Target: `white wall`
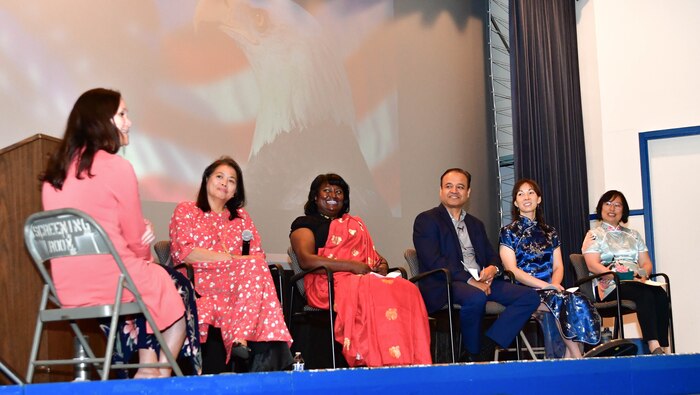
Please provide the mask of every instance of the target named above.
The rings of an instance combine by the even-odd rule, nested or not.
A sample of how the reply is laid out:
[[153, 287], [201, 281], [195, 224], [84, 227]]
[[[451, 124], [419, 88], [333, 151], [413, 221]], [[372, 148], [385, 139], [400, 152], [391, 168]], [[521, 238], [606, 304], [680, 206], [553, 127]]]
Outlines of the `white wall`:
[[[700, 25], [696, 22], [700, 12], [700, 2], [692, 0], [659, 1], [655, 0], [581, 0], [576, 2], [577, 6], [579, 58], [589, 184], [589, 201], [592, 213], [600, 195], [608, 189], [617, 189], [624, 192], [632, 209], [642, 209], [642, 196], [638, 136], [640, 132], [700, 125], [700, 46], [697, 39], [700, 35]], [[672, 290], [675, 301], [694, 300], [694, 291], [680, 284]], [[682, 264], [696, 261], [696, 256], [689, 247], [682, 252]], [[662, 244], [664, 238], [672, 238], [678, 235], [655, 232], [655, 243]], [[643, 232], [636, 218], [632, 226]], [[687, 210], [696, 210], [690, 198]], [[678, 217], [678, 225], [684, 224], [683, 217]], [[682, 321], [683, 317], [678, 315], [675, 322]], [[679, 225], [677, 232], [682, 232], [684, 227]], [[634, 321], [628, 328], [636, 329]], [[686, 202], [680, 196], [679, 205]], [[698, 339], [692, 348], [697, 349]]]

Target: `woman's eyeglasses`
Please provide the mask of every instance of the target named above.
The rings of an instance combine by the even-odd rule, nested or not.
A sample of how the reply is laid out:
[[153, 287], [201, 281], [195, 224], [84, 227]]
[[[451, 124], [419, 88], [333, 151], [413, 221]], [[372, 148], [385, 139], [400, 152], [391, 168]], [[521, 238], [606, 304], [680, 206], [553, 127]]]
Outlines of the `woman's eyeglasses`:
[[618, 202], [616, 202], [609, 201], [604, 203], [604, 205], [608, 207], [613, 207], [616, 209], [618, 209], [622, 207], [622, 204]]

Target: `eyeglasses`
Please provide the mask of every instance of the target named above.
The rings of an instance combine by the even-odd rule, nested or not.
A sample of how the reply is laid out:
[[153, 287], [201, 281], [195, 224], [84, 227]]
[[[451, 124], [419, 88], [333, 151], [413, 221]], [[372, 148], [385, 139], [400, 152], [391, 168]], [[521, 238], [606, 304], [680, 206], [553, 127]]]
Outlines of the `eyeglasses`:
[[609, 201], [604, 203], [604, 205], [608, 207], [613, 207], [616, 209], [618, 209], [622, 207], [622, 204], [618, 202], [616, 202]]

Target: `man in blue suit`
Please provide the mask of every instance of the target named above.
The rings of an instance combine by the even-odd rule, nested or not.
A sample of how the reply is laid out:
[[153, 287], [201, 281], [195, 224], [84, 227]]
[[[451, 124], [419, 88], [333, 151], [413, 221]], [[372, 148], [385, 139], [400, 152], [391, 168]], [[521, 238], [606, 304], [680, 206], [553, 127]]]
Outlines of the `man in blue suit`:
[[[419, 261], [421, 272], [447, 267], [452, 277], [453, 302], [460, 305], [460, 324], [466, 352], [462, 360], [471, 361], [481, 361], [492, 360], [496, 345], [506, 349], [541, 302], [537, 294], [532, 288], [512, 284], [501, 278], [503, 268], [499, 257], [488, 240], [483, 223], [463, 209], [470, 195], [471, 175], [465, 170], [453, 168], [444, 172], [440, 181], [440, 205], [418, 215], [414, 223], [413, 240]], [[446, 304], [446, 291], [443, 279], [433, 277], [421, 281], [420, 288], [429, 313], [438, 310]], [[480, 340], [481, 324], [487, 301], [495, 301], [507, 307]]]

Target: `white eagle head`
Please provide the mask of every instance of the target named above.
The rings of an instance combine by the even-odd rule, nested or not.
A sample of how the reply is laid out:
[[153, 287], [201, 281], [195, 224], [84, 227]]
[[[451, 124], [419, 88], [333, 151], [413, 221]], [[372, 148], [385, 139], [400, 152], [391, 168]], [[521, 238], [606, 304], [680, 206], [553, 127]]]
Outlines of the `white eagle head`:
[[291, 0], [202, 0], [198, 3], [194, 18], [195, 28], [203, 23], [213, 23], [223, 32], [233, 39], [246, 55], [257, 81], [260, 101], [250, 156], [255, 155], [263, 145], [272, 142], [279, 133], [305, 129], [320, 123], [329, 121], [354, 128], [354, 110], [348, 82], [342, 59], [335, 51], [330, 38], [313, 16]]

